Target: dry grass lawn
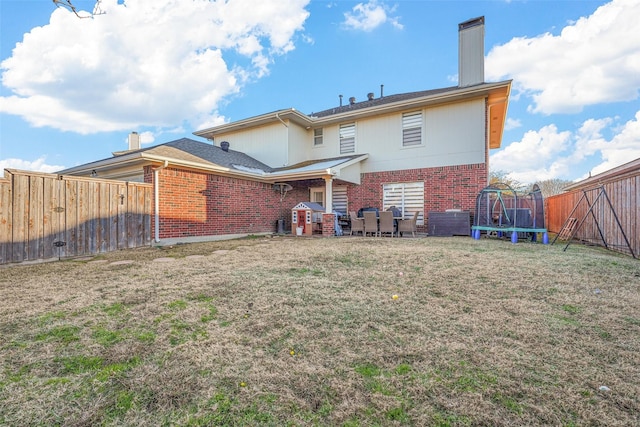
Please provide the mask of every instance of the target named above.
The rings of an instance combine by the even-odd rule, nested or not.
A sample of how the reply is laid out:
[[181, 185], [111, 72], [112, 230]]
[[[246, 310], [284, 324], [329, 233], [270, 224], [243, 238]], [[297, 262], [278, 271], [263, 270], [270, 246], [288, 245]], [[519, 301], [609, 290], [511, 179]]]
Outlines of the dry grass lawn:
[[107, 254], [93, 259], [0, 268], [0, 424], [20, 426], [167, 425], [378, 426], [640, 425], [640, 263], [632, 258], [592, 247], [533, 244], [469, 238], [313, 238], [273, 237], [144, 249]]

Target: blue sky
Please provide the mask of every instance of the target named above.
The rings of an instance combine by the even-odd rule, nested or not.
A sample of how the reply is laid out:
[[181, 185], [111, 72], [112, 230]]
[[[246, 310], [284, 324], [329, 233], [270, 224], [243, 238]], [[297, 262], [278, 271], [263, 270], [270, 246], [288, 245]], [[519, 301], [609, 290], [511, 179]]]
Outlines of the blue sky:
[[[364, 100], [368, 92], [392, 94], [451, 86], [457, 84], [458, 56], [458, 23], [485, 15], [485, 81], [514, 80], [502, 148], [491, 152], [490, 167], [524, 183], [548, 179], [578, 180], [640, 157], [640, 38], [637, 31], [640, 3], [636, 0], [589, 1], [496, 0], [488, 1], [373, 0], [357, 1], [281, 0], [231, 0], [227, 2], [174, 0], [101, 0], [98, 5], [103, 14], [81, 20], [66, 8], [58, 8], [49, 0], [0, 0], [0, 167], [50, 172], [100, 159], [127, 148], [127, 133], [139, 131], [144, 147], [192, 136], [192, 132], [209, 126], [291, 107], [308, 114], [339, 105], [339, 95]], [[97, 2], [71, 0], [81, 16], [88, 16]]]

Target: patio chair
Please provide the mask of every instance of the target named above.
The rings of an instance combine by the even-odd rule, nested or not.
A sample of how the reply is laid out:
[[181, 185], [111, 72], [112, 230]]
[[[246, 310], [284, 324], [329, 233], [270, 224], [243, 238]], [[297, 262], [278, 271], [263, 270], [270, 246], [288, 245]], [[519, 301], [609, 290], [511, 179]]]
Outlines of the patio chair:
[[391, 237], [394, 237], [395, 228], [393, 216], [393, 211], [383, 211], [385, 212], [380, 212], [379, 233], [381, 237], [383, 233], [390, 233]]
[[355, 211], [352, 211], [348, 214], [350, 214], [350, 235], [353, 235], [354, 231], [356, 233], [361, 232], [364, 237], [364, 219], [362, 218], [358, 218]]
[[378, 221], [376, 213], [373, 211], [363, 211], [364, 219], [364, 233], [365, 237], [369, 232], [375, 236], [379, 235], [378, 234]]
[[398, 233], [411, 233], [414, 238], [417, 231], [417, 227], [416, 225], [419, 212], [414, 212], [413, 218], [400, 220], [398, 222]]

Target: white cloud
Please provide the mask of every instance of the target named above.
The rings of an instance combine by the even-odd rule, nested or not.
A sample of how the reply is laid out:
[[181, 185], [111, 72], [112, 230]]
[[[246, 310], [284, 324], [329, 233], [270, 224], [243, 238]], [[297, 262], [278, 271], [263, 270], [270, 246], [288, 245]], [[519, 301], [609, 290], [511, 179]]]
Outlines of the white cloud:
[[294, 36], [301, 30], [309, 14], [305, 8], [310, 0], [239, 0], [224, 2], [165, 0], [128, 0], [122, 4], [115, 0], [103, 0], [100, 7], [107, 13], [91, 19], [79, 19], [70, 11], [60, 8], [53, 12], [49, 24], [32, 29], [15, 48], [12, 55], [1, 63], [3, 85], [12, 91], [13, 95], [0, 98], [0, 112], [21, 116], [35, 127], [48, 126], [61, 130], [86, 134], [143, 127], [175, 128], [184, 122], [217, 121], [214, 116], [217, 106], [225, 97], [237, 93], [245, 82], [265, 76], [273, 59], [294, 49]]
[[600, 140], [593, 144], [593, 148], [600, 152], [603, 160], [601, 163], [592, 169], [591, 174], [597, 174], [603, 172], [633, 160], [640, 158], [640, 110], [635, 114], [635, 119], [625, 123], [620, 132], [615, 135], [610, 141]]
[[[556, 178], [572, 180], [576, 178], [574, 170], [587, 160], [602, 159], [591, 171], [592, 175], [611, 169], [640, 157], [640, 110], [633, 119], [618, 127], [614, 118], [592, 119], [585, 120], [576, 132], [561, 131], [553, 124], [545, 126], [537, 131], [532, 130], [525, 133], [521, 141], [513, 142], [491, 156], [490, 163], [491, 170], [504, 172], [512, 178], [523, 183], [532, 183], [543, 180]], [[609, 140], [604, 136], [605, 132], [614, 134]]]
[[504, 130], [510, 130], [518, 128], [522, 126], [521, 120], [517, 119], [507, 118], [505, 125]]
[[490, 161], [490, 170], [506, 172], [512, 178], [523, 183], [535, 182], [561, 176], [567, 172], [567, 165], [555, 159], [568, 148], [571, 140], [571, 133], [567, 131], [559, 132], [554, 124], [545, 126], [538, 131], [529, 131], [525, 133], [521, 141], [513, 142], [500, 151], [492, 155]]
[[59, 165], [50, 165], [46, 163], [46, 156], [42, 156], [33, 161], [12, 158], [0, 160], [0, 176], [4, 175], [4, 169], [13, 169], [49, 173], [53, 173], [65, 169], [65, 166]]
[[488, 80], [499, 80], [505, 78], [514, 78], [514, 92], [521, 91], [532, 98], [533, 104], [529, 107], [529, 111], [547, 114], [558, 113], [573, 113], [581, 111], [584, 106], [637, 99], [640, 92], [640, 37], [638, 37], [637, 18], [640, 14], [640, 3], [636, 0], [614, 0], [597, 9], [593, 14], [568, 25], [557, 36], [547, 33], [533, 38], [519, 37], [491, 49], [486, 59], [486, 73]]
[[345, 19], [343, 23], [344, 27], [355, 30], [359, 30], [367, 32], [371, 31], [388, 22], [397, 29], [403, 29], [403, 25], [399, 22], [399, 18], [391, 15], [395, 13], [396, 7], [391, 7], [376, 0], [370, 0], [366, 3], [359, 3], [352, 8], [352, 12], [348, 12], [344, 13]]

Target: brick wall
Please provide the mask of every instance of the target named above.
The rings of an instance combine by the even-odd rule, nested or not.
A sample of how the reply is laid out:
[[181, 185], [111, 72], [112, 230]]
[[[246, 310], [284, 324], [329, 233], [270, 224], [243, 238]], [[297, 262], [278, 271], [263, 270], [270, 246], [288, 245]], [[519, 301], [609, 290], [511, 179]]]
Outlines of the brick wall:
[[[221, 176], [203, 172], [183, 170], [169, 167], [159, 171], [160, 179], [160, 238], [275, 232], [277, 220], [282, 216], [285, 220], [285, 230], [291, 230], [291, 208], [298, 203], [309, 199], [309, 187], [324, 186], [324, 180], [292, 182], [293, 190], [288, 192], [281, 206], [279, 193], [274, 191], [271, 184]], [[474, 211], [477, 194], [487, 185], [487, 172], [485, 163], [468, 165], [372, 173], [362, 174], [361, 185], [348, 185], [349, 211], [369, 206], [382, 207], [382, 184], [424, 181], [424, 217], [430, 211], [444, 211], [448, 209], [458, 209]], [[145, 167], [145, 182], [153, 183], [153, 173], [151, 167]]]
[[[276, 232], [276, 222], [281, 216], [280, 194], [273, 189], [271, 184], [220, 176], [203, 172], [184, 170], [169, 167], [159, 171], [160, 217], [160, 238], [272, 232]], [[296, 191], [288, 193], [282, 205], [285, 219], [291, 216], [290, 210]], [[145, 182], [153, 182], [153, 172], [148, 166], [145, 170]]]
[[429, 211], [444, 211], [448, 209], [460, 209], [474, 212], [477, 195], [488, 183], [488, 173], [485, 164], [472, 164], [443, 167], [416, 169], [362, 174], [361, 185], [350, 185], [347, 191], [350, 211], [356, 211], [361, 208], [370, 206], [381, 208], [383, 199], [382, 188], [384, 184], [410, 182], [424, 182], [424, 198], [425, 204], [423, 213], [426, 220]]

